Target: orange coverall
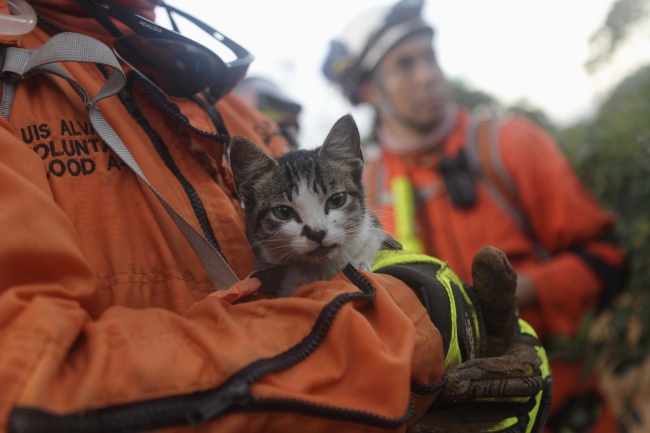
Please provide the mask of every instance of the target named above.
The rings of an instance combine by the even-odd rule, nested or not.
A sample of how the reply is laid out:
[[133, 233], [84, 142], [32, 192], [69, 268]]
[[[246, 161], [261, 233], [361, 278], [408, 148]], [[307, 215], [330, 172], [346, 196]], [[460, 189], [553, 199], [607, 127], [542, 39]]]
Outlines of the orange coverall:
[[[102, 428], [125, 422], [135, 423], [133, 429], [178, 426], [174, 431], [194, 431], [182, 415], [204, 406], [232, 375], [254, 362], [275, 356], [312, 339], [312, 329], [321, 322], [320, 311], [337, 296], [352, 293], [356, 298], [342, 303], [312, 352], [295, 365], [261, 377], [243, 391], [247, 403], [263, 404], [259, 399], [268, 397], [278, 404], [289, 402], [295, 416], [277, 410], [238, 412], [209, 421], [200, 431], [291, 431], [298, 419], [305, 431], [403, 431], [430, 403], [437, 393], [411, 393], [412, 383], [435, 384], [442, 378], [444, 353], [440, 335], [411, 289], [391, 276], [364, 274], [377, 291], [373, 300], [358, 298], [362, 291], [342, 272], [329, 281], [302, 286], [292, 299], [266, 299], [231, 304], [212, 294], [216, 293], [201, 262], [155, 196], [98, 136], [78, 95], [66, 81], [44, 73], [19, 81], [10, 119], [0, 118], [0, 225], [3, 229], [0, 244], [0, 431], [30, 425], [49, 431], [70, 431], [51, 415], [70, 416], [69, 423], [99, 422]], [[166, 165], [150, 137], [116, 96], [100, 101], [101, 112], [124, 142], [152, 184], [184, 218], [214, 241], [238, 277], [243, 279], [253, 270], [254, 256], [245, 235], [243, 217], [223, 155], [224, 146], [167, 115], [136, 86], [135, 100], [146, 121], [162, 140], [176, 169]], [[265, 119], [234, 96], [225, 96], [217, 105], [231, 136], [244, 135], [261, 144], [268, 134], [270, 153], [278, 154], [286, 145]], [[66, 30], [82, 32], [111, 45], [110, 39], [74, 0], [30, 0], [41, 17]], [[69, 62], [61, 66], [93, 96], [106, 80], [95, 64]], [[172, 99], [195, 128], [215, 134], [215, 124], [198, 104], [186, 99]], [[3, 36], [0, 43], [35, 50], [50, 37], [43, 26], [20, 38]], [[153, 20], [154, 1], [131, 0], [128, 7]], [[302, 416], [300, 410], [331, 410], [327, 418]], [[380, 422], [351, 422], [360, 414]], [[7, 0], [0, 0], [0, 13], [8, 13]], [[234, 382], [230, 396], [239, 395]]]
[[[447, 191], [444, 179], [437, 166], [443, 156], [454, 156], [464, 146], [470, 114], [461, 109], [455, 128], [442, 146], [440, 153], [408, 158], [393, 154], [383, 148], [368, 152], [366, 178], [370, 205], [385, 229], [395, 234], [397, 230], [395, 199], [391, 184], [395, 178], [407, 178], [412, 188], [415, 205], [414, 230], [426, 253], [447, 261], [463, 281], [470, 282], [472, 258], [479, 249], [486, 245], [497, 247], [506, 253], [515, 270], [528, 272], [534, 281], [537, 299], [535, 305], [520, 309], [521, 317], [535, 328], [542, 341], [553, 335], [574, 336], [583, 313], [596, 306], [603, 286], [594, 271], [577, 255], [568, 249], [577, 246], [616, 268], [623, 266], [625, 252], [619, 246], [597, 239], [615, 226], [615, 217], [601, 208], [590, 192], [581, 183], [552, 138], [533, 123], [520, 116], [504, 121], [499, 131], [499, 148], [503, 163], [515, 183], [521, 205], [538, 241], [552, 256], [548, 259], [538, 258], [535, 253], [535, 243], [492, 198], [482, 182], [475, 182], [477, 201], [473, 207], [464, 209], [453, 206]], [[582, 366], [551, 361], [554, 383], [552, 415], [564, 398], [580, 392], [578, 377]], [[610, 432], [618, 431], [609, 417], [604, 417], [595, 431]]]

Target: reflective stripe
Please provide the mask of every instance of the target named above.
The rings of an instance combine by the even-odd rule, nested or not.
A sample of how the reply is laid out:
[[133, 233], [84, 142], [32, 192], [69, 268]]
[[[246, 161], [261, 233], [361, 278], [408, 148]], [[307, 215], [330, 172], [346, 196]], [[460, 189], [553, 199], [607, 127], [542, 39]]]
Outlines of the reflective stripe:
[[444, 360], [444, 364], [445, 370], [451, 367], [462, 363], [462, 356], [458, 339], [458, 330], [456, 301], [451, 284], [452, 281], [461, 287], [463, 286], [459, 279], [447, 265], [446, 263], [436, 258], [404, 249], [406, 250], [380, 250], [373, 266], [373, 271], [388, 266], [400, 264], [428, 263], [438, 265], [439, 269], [436, 273], [436, 278], [442, 285], [445, 289], [446, 294], [449, 300], [450, 316], [451, 324], [450, 328], [451, 332], [449, 347]]
[[[529, 413], [529, 421], [527, 426], [526, 433], [532, 433], [537, 419], [543, 395], [544, 389], [541, 389], [535, 397], [536, 403], [533, 409]], [[543, 362], [540, 367], [542, 378], [546, 380], [551, 374], [549, 362], [545, 350], [542, 345], [536, 345], [535, 348], [537, 354]], [[539, 338], [532, 326], [520, 318], [518, 322], [521, 332], [525, 334], [531, 335], [537, 339]]]
[[390, 180], [390, 185], [387, 185], [386, 168], [381, 159], [381, 149], [375, 143], [364, 146], [364, 179], [366, 183], [367, 198], [370, 209], [374, 211], [383, 211], [387, 208], [392, 208], [392, 223], [386, 223], [386, 215], [381, 216], [386, 230], [392, 230], [391, 234], [400, 242], [405, 249], [417, 252], [424, 252], [424, 246], [416, 234], [416, 214], [419, 208], [433, 198], [444, 191], [444, 184], [439, 182], [418, 188], [414, 188], [407, 176], [400, 176]]
[[417, 234], [415, 229], [416, 223], [416, 213], [421, 205], [426, 205], [426, 202], [442, 191], [441, 184], [432, 185], [414, 190], [413, 186], [408, 178], [404, 176], [397, 176], [392, 179], [390, 183], [390, 192], [385, 191], [381, 194], [382, 204], [384, 206], [392, 205], [395, 215], [395, 232], [398, 241], [402, 243], [404, 249], [416, 252], [424, 252], [424, 246]]
[[462, 293], [466, 303], [472, 306], [471, 311], [474, 331], [477, 339], [481, 338], [478, 326], [478, 319], [475, 308], [464, 289], [463, 284], [457, 275], [448, 267], [447, 263], [439, 259], [433, 257], [407, 250], [380, 250], [372, 269], [375, 270], [393, 265], [423, 263], [436, 264], [439, 268], [436, 274], [436, 278], [442, 285], [445, 289], [446, 294], [449, 300], [450, 316], [451, 326], [450, 327], [451, 333], [449, 347], [445, 356], [444, 362], [445, 370], [463, 362], [461, 350], [458, 335], [459, 328], [456, 301], [453, 288], [452, 283], [456, 285]]
[[[458, 335], [458, 321], [456, 301], [451, 284], [453, 280], [457, 287], [462, 288], [462, 283], [453, 271], [448, 267], [445, 261], [440, 267], [436, 275], [437, 280], [445, 287], [450, 304], [452, 326], [451, 327], [452, 333], [448, 352], [445, 355], [444, 364], [445, 370], [450, 368], [463, 362]], [[478, 325], [477, 319], [474, 308], [472, 308], [472, 314], [474, 323]], [[477, 327], [474, 331], [479, 331]], [[478, 332], [477, 333], [477, 340], [479, 337]], [[464, 290], [462, 291], [465, 296]]]
[[403, 176], [395, 176], [390, 183], [390, 189], [393, 193], [395, 217], [395, 231], [397, 239], [403, 246], [405, 250], [417, 252], [424, 252], [424, 247], [415, 232], [415, 202], [413, 189], [409, 180]]
[[551, 255], [537, 239], [523, 208], [518, 196], [517, 186], [502, 160], [500, 150], [499, 135], [501, 123], [497, 113], [493, 113], [488, 109], [480, 108], [475, 111], [467, 131], [467, 139], [465, 150], [472, 171], [478, 174], [482, 184], [493, 200], [509, 217], [527, 237], [533, 241], [536, 256], [541, 260], [549, 259]]
[[[526, 415], [528, 418], [525, 433], [536, 433], [540, 431], [541, 424], [537, 423], [538, 419], [541, 402], [545, 388], [543, 388], [534, 396], [535, 404]], [[550, 375], [550, 369], [548, 360], [543, 346], [540, 344], [535, 346], [535, 351], [542, 361], [540, 368], [542, 378], [547, 379]], [[485, 432], [490, 432], [499, 433], [505, 431], [511, 432], [511, 430], [506, 430], [519, 422], [522, 416], [518, 416], [507, 418]], [[537, 335], [533, 328], [526, 322], [519, 317], [518, 322], [521, 333], [530, 335], [538, 339]], [[492, 401], [517, 401], [517, 399], [501, 399], [497, 398]], [[523, 431], [518, 428], [516, 431]]]

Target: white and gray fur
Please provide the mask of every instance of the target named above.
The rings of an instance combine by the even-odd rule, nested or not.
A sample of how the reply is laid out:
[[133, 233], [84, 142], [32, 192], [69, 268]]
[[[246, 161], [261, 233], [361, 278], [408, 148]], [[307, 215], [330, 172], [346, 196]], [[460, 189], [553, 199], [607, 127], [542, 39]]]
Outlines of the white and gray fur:
[[368, 211], [362, 182], [363, 162], [358, 128], [352, 116], [347, 114], [335, 123], [321, 147], [311, 150], [298, 150], [274, 159], [245, 137], [233, 137], [230, 152], [230, 162], [235, 181], [246, 215], [247, 236], [259, 261], [269, 265], [278, 265], [286, 268], [277, 296], [290, 296], [300, 284], [329, 279], [348, 263], [368, 271], [386, 235], [376, 220]]

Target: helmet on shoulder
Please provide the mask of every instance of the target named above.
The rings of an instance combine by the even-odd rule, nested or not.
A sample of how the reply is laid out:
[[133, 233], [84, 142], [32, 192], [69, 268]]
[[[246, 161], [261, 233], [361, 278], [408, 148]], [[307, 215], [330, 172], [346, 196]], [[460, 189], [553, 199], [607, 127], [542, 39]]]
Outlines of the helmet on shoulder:
[[358, 92], [360, 86], [372, 73], [390, 49], [405, 38], [415, 33], [426, 32], [433, 36], [434, 31], [432, 27], [422, 19], [421, 14], [423, 0], [402, 0], [393, 6], [384, 6], [371, 9], [354, 18], [344, 30], [339, 38], [331, 41], [329, 52], [323, 65], [322, 70], [328, 80], [338, 85], [347, 98], [355, 105], [360, 102]]

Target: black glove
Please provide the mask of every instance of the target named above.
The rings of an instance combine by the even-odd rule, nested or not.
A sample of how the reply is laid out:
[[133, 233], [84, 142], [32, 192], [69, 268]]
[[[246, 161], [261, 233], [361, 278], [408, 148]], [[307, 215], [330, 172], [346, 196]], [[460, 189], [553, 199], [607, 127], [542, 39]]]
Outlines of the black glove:
[[471, 432], [531, 433], [540, 432], [546, 420], [551, 403], [552, 381], [546, 354], [533, 329], [517, 316], [515, 292], [516, 288], [516, 275], [503, 252], [487, 246], [475, 256], [472, 268], [474, 286], [467, 286], [441, 261], [421, 254], [398, 250], [380, 252], [373, 271], [395, 276], [412, 288], [427, 310], [432, 321], [442, 334], [445, 353], [446, 385], [428, 411], [413, 428], [412, 432], [450, 433]]

